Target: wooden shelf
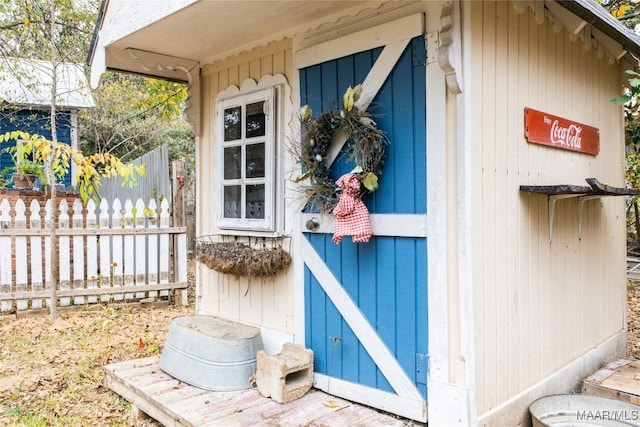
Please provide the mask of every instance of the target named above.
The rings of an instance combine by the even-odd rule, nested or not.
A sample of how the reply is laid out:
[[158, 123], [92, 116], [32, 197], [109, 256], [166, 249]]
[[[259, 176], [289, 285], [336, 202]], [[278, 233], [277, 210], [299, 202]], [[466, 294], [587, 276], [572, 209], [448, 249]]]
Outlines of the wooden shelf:
[[578, 198], [578, 216], [579, 238], [581, 238], [582, 210], [584, 202], [608, 196], [625, 196], [640, 195], [640, 189], [633, 189], [611, 186], [601, 183], [597, 178], [586, 178], [588, 186], [572, 185], [563, 184], [559, 185], [543, 185], [539, 186], [521, 185], [519, 190], [522, 192], [547, 195], [549, 207], [549, 239], [551, 244], [552, 238], [553, 226], [556, 201], [561, 199], [574, 198]]

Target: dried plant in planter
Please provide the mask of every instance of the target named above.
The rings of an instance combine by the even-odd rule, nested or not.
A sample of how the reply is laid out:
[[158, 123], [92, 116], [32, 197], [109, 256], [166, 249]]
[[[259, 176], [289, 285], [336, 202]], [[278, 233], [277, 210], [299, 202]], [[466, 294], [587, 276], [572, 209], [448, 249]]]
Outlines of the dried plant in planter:
[[280, 247], [270, 247], [252, 248], [250, 244], [237, 242], [206, 242], [200, 241], [197, 245], [197, 253], [198, 259], [210, 268], [219, 272], [241, 276], [260, 277], [271, 277], [286, 269], [291, 263], [291, 256]]

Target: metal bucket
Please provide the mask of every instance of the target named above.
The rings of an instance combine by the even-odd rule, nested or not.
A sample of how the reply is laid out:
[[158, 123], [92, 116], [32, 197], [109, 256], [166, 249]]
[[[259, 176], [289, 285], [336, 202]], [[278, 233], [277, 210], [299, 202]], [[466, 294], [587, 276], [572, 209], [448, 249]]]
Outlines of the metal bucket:
[[221, 319], [211, 316], [196, 315], [176, 317], [172, 321], [159, 364], [161, 369], [179, 380], [203, 389], [217, 391], [229, 391], [249, 388], [250, 378], [255, 374], [257, 366], [256, 353], [263, 348], [260, 329], [242, 324]]
[[532, 403], [529, 407], [534, 427], [572, 427], [601, 426], [622, 427], [635, 426], [640, 427], [640, 406], [632, 404], [628, 402], [591, 395], [577, 394], [566, 394], [562, 395], [554, 395], [541, 398]]

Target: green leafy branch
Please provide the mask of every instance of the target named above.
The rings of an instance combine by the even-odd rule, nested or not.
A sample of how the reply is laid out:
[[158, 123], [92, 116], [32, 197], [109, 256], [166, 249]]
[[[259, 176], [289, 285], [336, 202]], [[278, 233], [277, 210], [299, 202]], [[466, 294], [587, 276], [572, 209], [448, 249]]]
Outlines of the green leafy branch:
[[76, 177], [81, 197], [85, 201], [95, 196], [99, 196], [99, 190], [101, 178], [106, 177], [122, 177], [122, 185], [137, 186], [136, 176], [146, 176], [146, 170], [145, 165], [126, 164], [117, 157], [108, 153], [98, 153], [88, 156], [66, 144], [62, 143], [56, 144], [40, 135], [19, 131], [0, 133], [0, 144], [13, 140], [20, 140], [20, 144], [16, 146], [15, 154], [25, 161], [27, 153], [32, 153], [34, 163], [43, 166], [50, 161], [51, 173], [57, 177], [63, 177], [71, 171], [71, 162], [76, 164]]

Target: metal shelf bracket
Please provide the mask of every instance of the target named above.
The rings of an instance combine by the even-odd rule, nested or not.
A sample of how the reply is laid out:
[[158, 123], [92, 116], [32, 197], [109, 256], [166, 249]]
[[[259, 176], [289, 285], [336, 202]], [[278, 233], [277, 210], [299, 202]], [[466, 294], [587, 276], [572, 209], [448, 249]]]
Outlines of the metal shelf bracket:
[[[558, 194], [556, 195], [549, 195], [548, 198], [549, 232], [549, 242], [552, 243], [553, 231], [554, 220], [555, 214], [555, 205], [557, 200], [579, 197], [585, 197], [584, 195], [576, 194]], [[579, 211], [580, 213], [580, 206]]]

